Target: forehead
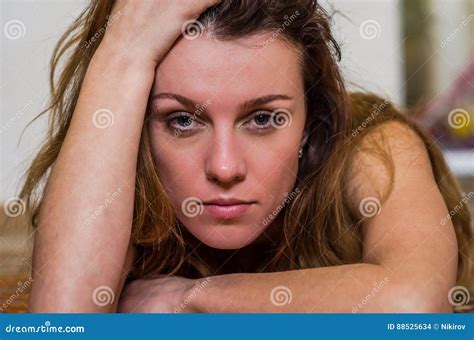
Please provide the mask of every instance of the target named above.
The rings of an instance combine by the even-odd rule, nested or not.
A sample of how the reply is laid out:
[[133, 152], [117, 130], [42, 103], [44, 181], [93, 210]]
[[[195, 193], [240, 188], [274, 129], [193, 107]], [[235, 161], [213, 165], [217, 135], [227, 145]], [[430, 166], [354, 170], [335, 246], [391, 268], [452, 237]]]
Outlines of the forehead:
[[272, 92], [290, 93], [296, 96], [303, 94], [303, 82], [301, 68], [299, 63], [297, 50], [280, 39], [269, 40], [270, 34], [257, 34], [236, 40], [226, 41], [218, 40], [208, 35], [192, 40], [182, 38], [176, 43], [157, 68], [154, 93], [171, 92], [202, 99], [211, 95], [241, 97], [245, 98], [254, 97]]

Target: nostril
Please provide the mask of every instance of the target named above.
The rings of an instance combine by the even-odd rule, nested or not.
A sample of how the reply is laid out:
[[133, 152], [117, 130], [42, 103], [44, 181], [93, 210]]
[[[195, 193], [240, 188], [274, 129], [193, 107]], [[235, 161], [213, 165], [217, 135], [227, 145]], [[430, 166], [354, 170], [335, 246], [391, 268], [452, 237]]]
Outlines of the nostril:
[[237, 174], [238, 175], [215, 175], [207, 176], [208, 180], [214, 184], [223, 185], [228, 184], [226, 185], [233, 184], [240, 182], [244, 180], [245, 176]]
[[246, 173], [246, 166], [244, 160], [236, 158], [232, 159], [224, 159], [218, 155], [214, 155], [216, 156], [210, 158], [206, 164], [205, 170], [207, 178], [213, 183], [220, 184], [236, 183], [244, 180]]

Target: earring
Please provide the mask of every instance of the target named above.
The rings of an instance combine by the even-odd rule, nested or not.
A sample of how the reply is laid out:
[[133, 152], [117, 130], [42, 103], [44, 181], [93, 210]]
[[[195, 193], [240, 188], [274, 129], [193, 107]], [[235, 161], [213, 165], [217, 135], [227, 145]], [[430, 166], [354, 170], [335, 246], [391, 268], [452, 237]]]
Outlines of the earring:
[[303, 154], [303, 149], [302, 147], [299, 151], [298, 156], [298, 158], [302, 158]]

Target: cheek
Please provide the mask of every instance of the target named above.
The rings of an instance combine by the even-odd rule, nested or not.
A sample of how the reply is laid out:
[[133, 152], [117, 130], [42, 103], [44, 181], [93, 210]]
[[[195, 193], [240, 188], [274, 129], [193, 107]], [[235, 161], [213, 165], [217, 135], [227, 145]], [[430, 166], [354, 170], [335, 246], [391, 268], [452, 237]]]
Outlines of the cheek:
[[[278, 204], [278, 202], [285, 192], [290, 192], [293, 188], [296, 181], [296, 176], [298, 168], [298, 159], [297, 155], [293, 155], [294, 152], [288, 155], [284, 158], [277, 156], [275, 156], [270, 159], [266, 159], [265, 162], [260, 163], [266, 165], [257, 168], [256, 178], [262, 189], [266, 194], [270, 206], [271, 205]], [[267, 208], [272, 208], [271, 206]]]
[[156, 130], [151, 130], [150, 137], [153, 159], [156, 165], [157, 173], [161, 183], [170, 199], [173, 200], [180, 192], [180, 188], [186, 180], [186, 173], [192, 172], [196, 173], [197, 169], [193, 168], [192, 158], [185, 156], [189, 153], [179, 151], [175, 142], [174, 142], [168, 137], [164, 135], [164, 131]]
[[272, 174], [271, 177], [278, 179], [282, 179], [296, 176], [299, 160], [298, 155], [300, 139], [290, 135], [285, 138], [285, 136], [280, 136], [277, 141], [272, 141], [266, 144], [266, 148], [261, 145], [257, 146], [255, 153], [256, 154], [255, 161], [256, 163], [254, 167], [260, 176]]
[[263, 200], [262, 208], [258, 217], [260, 219], [272, 214], [282, 203], [286, 195], [293, 191], [296, 182], [298, 169], [298, 154], [299, 140], [287, 140], [287, 145], [277, 147], [278, 152], [268, 152], [259, 156], [254, 167], [255, 176], [255, 180], [258, 185], [258, 189]]

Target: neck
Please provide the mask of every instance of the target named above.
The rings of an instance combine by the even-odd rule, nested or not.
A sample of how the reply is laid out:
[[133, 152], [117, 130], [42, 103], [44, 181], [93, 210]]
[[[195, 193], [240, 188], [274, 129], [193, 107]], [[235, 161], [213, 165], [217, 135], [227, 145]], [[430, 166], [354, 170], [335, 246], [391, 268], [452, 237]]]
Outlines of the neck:
[[187, 241], [191, 245], [191, 249], [195, 249], [196, 255], [200, 257], [206, 264], [214, 275], [237, 273], [247, 273], [258, 272], [261, 267], [264, 266], [268, 258], [277, 246], [279, 242], [279, 238], [281, 234], [283, 218], [281, 213], [267, 228], [259, 237], [250, 244], [242, 248], [227, 250], [212, 248], [204, 244], [188, 232], [185, 232]]

